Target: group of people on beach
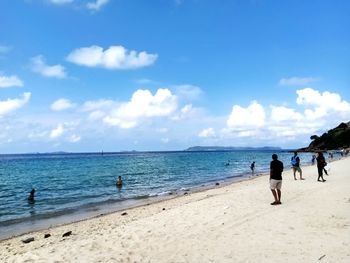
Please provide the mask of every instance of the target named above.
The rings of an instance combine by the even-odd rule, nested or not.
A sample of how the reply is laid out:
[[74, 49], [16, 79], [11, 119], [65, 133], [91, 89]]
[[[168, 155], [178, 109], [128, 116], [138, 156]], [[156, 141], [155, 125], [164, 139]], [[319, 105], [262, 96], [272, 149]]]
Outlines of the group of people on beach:
[[[270, 188], [274, 198], [274, 202], [271, 203], [271, 205], [277, 205], [281, 204], [281, 194], [282, 178], [282, 174], [284, 167], [283, 163], [278, 158], [277, 154], [272, 154], [272, 160], [270, 163]], [[327, 181], [323, 177], [323, 171], [325, 171], [325, 167], [327, 163], [324, 156], [322, 152], [318, 152], [318, 154], [315, 158], [317, 162], [318, 177], [317, 181], [322, 182]], [[300, 159], [297, 152], [294, 152], [294, 156], [291, 159], [291, 164], [292, 166], [294, 179], [297, 180], [296, 174], [298, 171], [301, 180], [305, 180], [302, 176], [302, 171], [300, 165]], [[326, 173], [328, 176], [327, 172]]]

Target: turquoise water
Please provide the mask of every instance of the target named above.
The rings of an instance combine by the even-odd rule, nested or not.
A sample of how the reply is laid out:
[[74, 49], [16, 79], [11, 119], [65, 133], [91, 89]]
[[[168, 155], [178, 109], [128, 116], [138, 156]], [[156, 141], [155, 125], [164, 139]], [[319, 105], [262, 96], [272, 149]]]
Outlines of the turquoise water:
[[[28, 229], [35, 228], [37, 223], [62, 216], [66, 216], [66, 221], [71, 216], [88, 211], [99, 213], [102, 207], [110, 207], [114, 209], [123, 208], [131, 205], [139, 200], [151, 200], [159, 196], [166, 196], [178, 194], [205, 186], [214, 186], [216, 182], [221, 182], [233, 180], [250, 176], [250, 163], [255, 160], [257, 173], [268, 172], [272, 152], [246, 151], [231, 151], [229, 152], [184, 152], [114, 153], [101, 155], [101, 153], [75, 154], [0, 155], [0, 238], [9, 233], [21, 225]], [[277, 152], [279, 159], [283, 161], [286, 167], [290, 166], [291, 153], [285, 152]], [[28, 194], [32, 188], [36, 189], [35, 204], [28, 203], [27, 198]], [[302, 164], [310, 164], [311, 154], [300, 154]], [[120, 175], [123, 179], [123, 187], [118, 189], [115, 184], [116, 178]]]

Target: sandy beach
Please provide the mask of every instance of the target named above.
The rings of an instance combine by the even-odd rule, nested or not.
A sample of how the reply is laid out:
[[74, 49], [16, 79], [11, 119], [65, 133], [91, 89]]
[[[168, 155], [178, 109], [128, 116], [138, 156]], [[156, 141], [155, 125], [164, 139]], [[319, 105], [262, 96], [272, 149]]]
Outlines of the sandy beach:
[[[282, 205], [270, 206], [273, 198], [269, 189], [268, 176], [260, 176], [253, 179], [196, 193], [192, 193], [172, 199], [69, 224], [31, 233], [5, 240], [0, 242], [0, 262], [350, 262], [350, 157], [330, 163], [330, 172], [325, 183], [317, 182], [317, 166], [303, 167], [304, 181], [293, 179], [292, 171], [288, 168], [283, 172]], [[35, 241], [25, 244], [21, 241], [32, 236]], [[61, 237], [67, 231], [72, 231], [71, 236]], [[44, 234], [51, 234], [49, 238], [44, 238]]]

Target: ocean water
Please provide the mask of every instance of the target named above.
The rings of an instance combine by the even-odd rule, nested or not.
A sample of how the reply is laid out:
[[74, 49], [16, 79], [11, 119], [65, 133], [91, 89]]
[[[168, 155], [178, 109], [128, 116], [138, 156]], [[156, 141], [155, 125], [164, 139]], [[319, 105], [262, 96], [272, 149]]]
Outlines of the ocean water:
[[[215, 186], [216, 182], [224, 182], [238, 180], [251, 176], [250, 165], [252, 161], [256, 161], [256, 173], [260, 174], [268, 171], [272, 152], [266, 151], [234, 151], [216, 152], [158, 152], [136, 153], [109, 153], [53, 154], [0, 155], [0, 238], [5, 238], [11, 235], [48, 226], [52, 224], [63, 223], [112, 210], [116, 210], [135, 205], [145, 201], [149, 202], [163, 196], [182, 194], [186, 191], [193, 191], [202, 187]], [[286, 168], [290, 166], [291, 152], [277, 152], [280, 160], [284, 162]], [[310, 164], [312, 154], [308, 153], [299, 154], [303, 165]], [[31, 203], [27, 201], [28, 194], [32, 188], [36, 188], [35, 203]], [[117, 176], [123, 176], [123, 187], [119, 190], [115, 184]]]

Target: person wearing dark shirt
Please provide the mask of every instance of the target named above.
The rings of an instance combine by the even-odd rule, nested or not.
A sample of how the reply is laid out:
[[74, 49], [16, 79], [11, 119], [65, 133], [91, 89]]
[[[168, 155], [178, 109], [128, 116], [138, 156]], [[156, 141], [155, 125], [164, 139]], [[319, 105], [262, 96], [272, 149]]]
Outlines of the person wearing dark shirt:
[[253, 161], [250, 166], [250, 168], [252, 172], [252, 174], [254, 174], [255, 168], [255, 161]]
[[35, 201], [34, 197], [35, 191], [34, 187], [29, 194], [28, 199], [29, 202], [34, 202]]
[[[326, 165], [327, 164], [324, 157], [322, 152], [318, 152], [318, 155], [316, 159], [317, 163], [318, 175], [318, 181], [324, 182], [326, 181], [323, 177], [323, 172], [324, 168]], [[321, 178], [322, 180], [319, 179]]]
[[275, 200], [275, 201], [270, 204], [272, 205], [277, 205], [281, 204], [281, 192], [282, 180], [283, 164], [282, 162], [278, 160], [278, 158], [277, 154], [273, 154], [272, 156], [272, 160], [270, 164], [270, 188], [272, 193]]

